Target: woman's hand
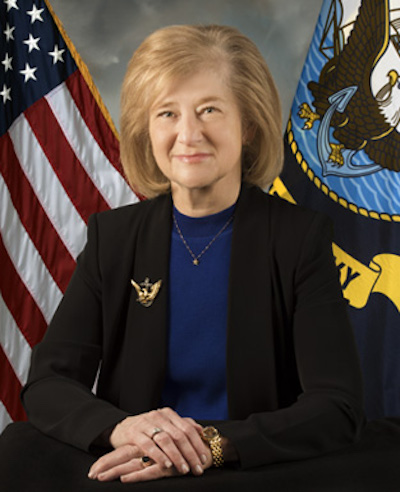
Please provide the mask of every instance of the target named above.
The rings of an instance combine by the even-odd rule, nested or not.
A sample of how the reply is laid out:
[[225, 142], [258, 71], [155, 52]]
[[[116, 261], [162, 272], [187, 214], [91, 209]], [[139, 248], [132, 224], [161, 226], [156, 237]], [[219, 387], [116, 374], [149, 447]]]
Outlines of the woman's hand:
[[88, 474], [89, 478], [101, 481], [110, 481], [118, 479], [122, 482], [135, 482], [152, 480], [164, 477], [179, 475], [174, 467], [168, 468], [164, 468], [151, 460], [145, 463], [142, 459], [143, 454], [138, 447], [126, 444], [108, 453], [103, 456], [93, 464]]
[[[119, 477], [124, 481], [134, 481], [147, 480], [179, 474], [186, 474], [191, 470], [194, 475], [201, 475], [212, 463], [211, 450], [202, 440], [200, 435], [202, 427], [192, 419], [180, 417], [176, 412], [169, 408], [164, 408], [135, 416], [128, 417], [115, 427], [110, 436], [110, 443], [116, 449], [96, 461], [90, 471], [88, 476], [102, 480], [112, 480]], [[147, 455], [151, 460], [151, 466], [146, 466], [140, 458]]]

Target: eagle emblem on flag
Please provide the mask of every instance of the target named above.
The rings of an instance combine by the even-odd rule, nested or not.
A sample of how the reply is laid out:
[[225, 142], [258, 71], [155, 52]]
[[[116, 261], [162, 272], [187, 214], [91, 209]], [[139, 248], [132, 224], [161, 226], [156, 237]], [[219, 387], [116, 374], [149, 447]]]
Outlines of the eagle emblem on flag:
[[[336, 201], [365, 215], [380, 218], [388, 216], [397, 220], [399, 207], [391, 202], [387, 192], [387, 182], [391, 181], [396, 188], [400, 188], [400, 68], [400, 10], [391, 7], [393, 1], [385, 0], [333, 0], [322, 14], [325, 20], [320, 24], [319, 43], [314, 38], [309, 54], [313, 62], [302, 75], [303, 90], [298, 92], [296, 113], [291, 114], [290, 129], [302, 152], [303, 168], [314, 182]], [[360, 187], [371, 190], [371, 194], [357, 193]], [[301, 142], [307, 140], [307, 146], [301, 150]], [[312, 137], [304, 137], [303, 133], [313, 133]]]
[[[396, 34], [390, 37], [390, 15], [388, 1], [374, 1], [363, 2], [351, 33], [342, 50], [336, 50], [333, 57], [329, 59], [321, 71], [318, 82], [311, 81], [308, 86], [314, 96], [314, 113], [306, 103], [301, 105], [300, 116], [306, 118], [305, 127], [310, 128], [315, 120], [321, 120], [320, 130], [322, 134], [318, 142], [320, 147], [327, 143], [328, 153], [324, 154], [322, 163], [325, 167], [325, 172], [351, 177], [379, 171], [384, 168], [400, 172], [400, 163], [398, 156], [400, 149], [400, 70], [399, 37], [396, 29]], [[352, 156], [362, 149], [375, 164], [356, 166], [352, 164]], [[339, 143], [331, 143], [328, 136], [330, 128], [333, 128], [333, 137]], [[323, 155], [325, 148], [318, 151]], [[366, 37], [372, 31], [372, 36]]]

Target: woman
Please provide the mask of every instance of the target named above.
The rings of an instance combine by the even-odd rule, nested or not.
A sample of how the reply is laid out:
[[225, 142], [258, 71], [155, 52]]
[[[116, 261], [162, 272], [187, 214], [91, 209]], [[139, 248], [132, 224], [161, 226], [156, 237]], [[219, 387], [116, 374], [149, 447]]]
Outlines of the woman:
[[[87, 243], [69, 287], [42, 343], [35, 347], [29, 379], [22, 396], [31, 423], [52, 436], [88, 451], [100, 445], [106, 453], [92, 466], [88, 477], [100, 480], [139, 481], [189, 473], [200, 476], [207, 467], [233, 463], [244, 468], [319, 455], [354, 442], [363, 423], [361, 379], [356, 352], [332, 257], [330, 224], [318, 214], [288, 204], [261, 191], [279, 174], [282, 162], [281, 118], [277, 91], [262, 56], [252, 42], [233, 28], [217, 26], [174, 26], [157, 31], [144, 41], [132, 58], [123, 85], [121, 110], [121, 159], [131, 184], [150, 200], [91, 217]], [[98, 374], [96, 396], [90, 391]]]

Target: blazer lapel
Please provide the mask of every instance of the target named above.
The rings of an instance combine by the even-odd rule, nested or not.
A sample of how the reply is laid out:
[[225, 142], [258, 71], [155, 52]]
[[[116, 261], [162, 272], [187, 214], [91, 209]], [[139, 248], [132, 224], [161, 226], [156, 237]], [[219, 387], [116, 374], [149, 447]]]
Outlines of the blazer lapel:
[[243, 185], [236, 209], [233, 230], [228, 311], [227, 354], [227, 382], [229, 414], [231, 419], [244, 419], [251, 413], [275, 408], [277, 403], [274, 351], [274, 339], [272, 325], [272, 290], [271, 283], [269, 222], [270, 216], [268, 201], [261, 190]]
[[134, 246], [134, 264], [131, 278], [138, 284], [146, 282], [153, 284], [161, 280], [161, 287], [152, 304], [147, 307], [138, 301], [138, 295], [136, 288], [132, 287], [129, 305], [127, 326], [124, 344], [123, 381], [120, 398], [121, 407], [135, 414], [147, 411], [158, 406], [164, 380], [166, 365], [168, 311], [168, 283], [171, 221], [171, 200], [170, 195], [163, 195], [151, 201], [147, 211], [143, 216], [136, 235], [137, 240]]

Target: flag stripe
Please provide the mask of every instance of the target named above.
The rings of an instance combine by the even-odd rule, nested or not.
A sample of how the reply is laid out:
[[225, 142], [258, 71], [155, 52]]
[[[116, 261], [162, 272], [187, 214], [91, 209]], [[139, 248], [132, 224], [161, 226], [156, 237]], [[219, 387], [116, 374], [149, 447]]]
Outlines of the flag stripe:
[[24, 411], [19, 397], [22, 387], [12, 368], [2, 347], [0, 345], [0, 373], [2, 376], [2, 383], [0, 386], [0, 399], [3, 403], [8, 413], [13, 420], [26, 420], [26, 415]]
[[[42, 98], [29, 108], [25, 113], [27, 119], [43, 151], [61, 183], [83, 220], [87, 223], [90, 215], [96, 210], [106, 210], [109, 208], [102, 196], [85, 171], [65, 137], [65, 136], [46, 99]], [[65, 162], [68, 162], [68, 166], [65, 166]]]
[[0, 429], [5, 429], [5, 427], [11, 423], [12, 423], [12, 419], [6, 409], [0, 398]]
[[79, 112], [83, 115], [88, 128], [106, 157], [121, 174], [123, 174], [122, 168], [120, 164], [119, 149], [119, 143], [111, 129], [102, 112], [96, 102], [82, 74], [77, 70], [65, 82]]
[[50, 93], [46, 98], [64, 133], [75, 153], [110, 207], [121, 206], [138, 200], [128, 185], [125, 180], [108, 159], [97, 143], [85, 122], [82, 118], [79, 110], [65, 84], [62, 84]]
[[0, 343], [12, 367], [22, 386], [26, 383], [29, 367], [31, 352], [31, 348], [19, 329], [16, 323], [6, 305], [1, 294], [0, 297], [0, 320], [2, 328], [0, 331]]
[[[64, 292], [68, 284], [71, 275], [75, 267], [75, 261], [69, 253], [44, 211], [35, 193], [25, 175], [21, 169], [10, 138], [7, 133], [0, 138], [0, 150], [1, 154], [0, 163], [0, 169], [11, 196], [12, 202], [18, 213], [24, 226], [47, 267], [51, 271], [52, 275], [60, 289]], [[57, 261], [53, 261], [56, 257]]]
[[[45, 211], [73, 258], [75, 259], [82, 249], [85, 241], [86, 224], [76, 210], [57, 177], [45, 154], [36, 139], [27, 120], [24, 115], [20, 115], [10, 129], [10, 135], [14, 145], [15, 152], [23, 170], [33, 188]], [[52, 189], [52, 193], [47, 192]]]
[[[2, 267], [2, 273], [0, 277], [0, 292], [8, 308], [28, 343], [32, 347], [41, 340], [45, 332], [47, 325], [45, 320], [37, 305], [21, 280], [14, 266], [9, 257], [4, 245], [1, 234], [0, 237], [0, 263]], [[0, 310], [0, 319], [2, 320], [0, 324], [2, 332], [6, 332], [2, 318], [2, 313]]]
[[61, 299], [62, 294], [39, 255], [29, 236], [21, 223], [17, 213], [11, 205], [11, 197], [2, 176], [0, 174], [0, 229], [3, 238], [4, 246], [11, 260], [18, 271], [26, 287], [39, 307], [47, 323], [50, 321]]

